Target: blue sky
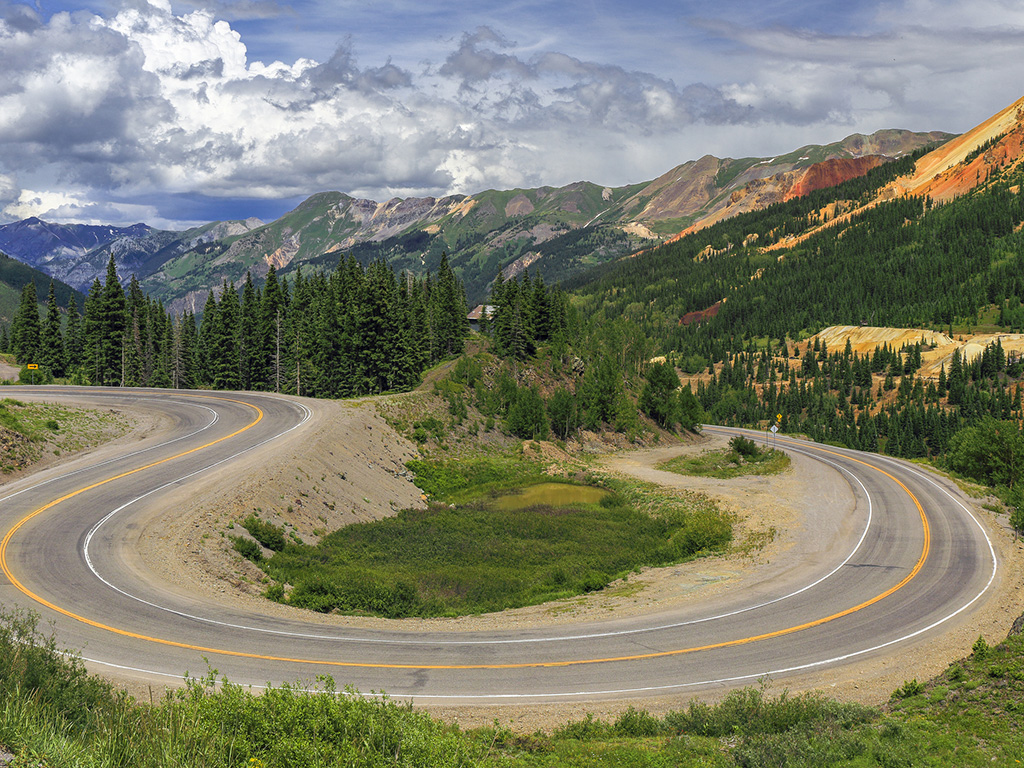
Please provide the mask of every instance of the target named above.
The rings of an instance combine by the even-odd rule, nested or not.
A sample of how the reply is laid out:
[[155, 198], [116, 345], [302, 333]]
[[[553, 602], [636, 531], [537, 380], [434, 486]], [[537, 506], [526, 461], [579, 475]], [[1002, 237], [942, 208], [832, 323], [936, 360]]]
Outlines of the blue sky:
[[612, 186], [647, 180], [700, 155], [765, 156], [885, 128], [963, 131], [1024, 95], [1024, 6], [1009, 0], [917, 0], [656, 2], [464, 2], [270, 0], [97, 0], [21, 3], [0, 0], [0, 55], [6, 74], [0, 86], [0, 221], [35, 216], [54, 221], [134, 223], [176, 228], [207, 220], [255, 216], [269, 221], [313, 192], [332, 189], [374, 199], [476, 192], [484, 189], [559, 185], [582, 179]]

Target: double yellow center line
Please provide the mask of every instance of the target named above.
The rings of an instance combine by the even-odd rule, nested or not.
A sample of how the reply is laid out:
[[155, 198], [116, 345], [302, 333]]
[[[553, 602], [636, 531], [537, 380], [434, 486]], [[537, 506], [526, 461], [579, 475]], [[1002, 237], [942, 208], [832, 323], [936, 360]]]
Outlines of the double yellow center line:
[[875, 604], [900, 590], [918, 575], [929, 555], [931, 532], [925, 512], [919, 500], [898, 478], [883, 469], [858, 459], [821, 448], [817, 450], [855, 462], [883, 474], [899, 486], [912, 500], [919, 513], [923, 529], [924, 539], [921, 553], [915, 565], [908, 575], [889, 589], [855, 606], [825, 617], [787, 628], [742, 638], [680, 649], [621, 656], [570, 660], [496, 664], [401, 664], [294, 658], [210, 647], [149, 636], [114, 627], [82, 616], [55, 604], [36, 594], [23, 585], [12, 572], [7, 561], [8, 547], [13, 536], [29, 521], [50, 509], [87, 491], [200, 451], [242, 434], [263, 420], [263, 411], [253, 404], [228, 398], [204, 396], [209, 399], [238, 403], [255, 409], [257, 418], [244, 427], [209, 443], [89, 485], [65, 495], [28, 514], [9, 530], [0, 543], [0, 569], [17, 589], [33, 600], [63, 615], [93, 627], [128, 638], [204, 653], [266, 661], [339, 667], [422, 670], [472, 670], [565, 667], [580, 665], [643, 660], [738, 646], [780, 637], [822, 625], [855, 613]]

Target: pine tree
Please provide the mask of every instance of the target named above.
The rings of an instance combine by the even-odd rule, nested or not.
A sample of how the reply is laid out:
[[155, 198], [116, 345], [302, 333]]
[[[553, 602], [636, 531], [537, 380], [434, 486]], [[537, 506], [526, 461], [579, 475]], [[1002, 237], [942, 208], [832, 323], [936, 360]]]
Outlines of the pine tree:
[[139, 387], [146, 384], [144, 373], [142, 333], [138, 311], [132, 311], [130, 324], [126, 332], [122, 334], [122, 373], [121, 386]]
[[61, 331], [61, 317], [56, 298], [54, 281], [50, 280], [48, 292], [46, 317], [41, 329], [39, 357], [39, 363], [43, 366], [55, 377], [63, 377], [65, 373], [65, 357], [64, 342]]
[[241, 299], [238, 349], [239, 359], [239, 385], [244, 390], [256, 389], [256, 383], [261, 381], [261, 366], [258, 359], [263, 351], [263, 344], [260, 335], [260, 305], [259, 298], [252, 279], [251, 272], [247, 271]]
[[99, 304], [97, 317], [98, 323], [97, 335], [98, 343], [98, 372], [100, 379], [97, 383], [108, 385], [116, 385], [121, 382], [123, 375], [124, 336], [127, 328], [126, 299], [124, 291], [118, 279], [114, 258], [112, 254], [108, 262], [106, 277]]
[[453, 355], [461, 354], [469, 329], [465, 301], [465, 294], [449, 264], [446, 252], [442, 254], [441, 261], [438, 270], [436, 290], [430, 295], [431, 321], [434, 328], [434, 359], [441, 359]]
[[34, 282], [29, 281], [22, 290], [18, 309], [12, 322], [11, 333], [11, 344], [12, 350], [18, 362], [22, 364], [35, 363], [40, 354], [41, 338], [41, 330], [37, 292]]
[[85, 301], [85, 311], [81, 333], [83, 353], [82, 363], [91, 383], [95, 385], [103, 384], [102, 347], [101, 318], [101, 310], [103, 299], [103, 288], [98, 278], [95, 278]]
[[[238, 389], [240, 385], [240, 358], [239, 354], [240, 308], [238, 296], [233, 283], [223, 282], [215, 317], [209, 319], [210, 326], [209, 333], [203, 335], [209, 342], [209, 371], [212, 385], [217, 389]], [[208, 318], [204, 314], [203, 323], [204, 332], [208, 323]]]
[[70, 372], [77, 367], [84, 366], [81, 318], [78, 307], [77, 301], [73, 293], [68, 302], [66, 326], [64, 336], [64, 341], [66, 372]]
[[254, 373], [254, 380], [264, 382], [268, 388], [280, 393], [283, 380], [284, 359], [283, 358], [285, 318], [287, 299], [278, 280], [275, 267], [271, 265], [268, 271], [260, 302], [260, 324], [259, 333], [262, 343], [262, 353], [259, 358], [260, 362], [265, 361], [262, 372]]

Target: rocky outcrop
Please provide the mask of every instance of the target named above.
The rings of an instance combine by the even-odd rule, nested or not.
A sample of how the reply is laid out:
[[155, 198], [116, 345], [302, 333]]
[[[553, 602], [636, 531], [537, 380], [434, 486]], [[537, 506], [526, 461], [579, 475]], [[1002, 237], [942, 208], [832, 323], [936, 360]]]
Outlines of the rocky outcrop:
[[516, 216], [521, 216], [531, 214], [536, 208], [525, 194], [521, 193], [511, 199], [507, 204], [505, 208], [505, 215], [510, 218]]
[[718, 301], [710, 307], [704, 310], [687, 313], [680, 319], [679, 324], [685, 326], [690, 325], [708, 320], [716, 316], [721, 308], [723, 301]]
[[869, 171], [883, 164], [888, 158], [876, 155], [854, 158], [838, 158], [816, 163], [806, 169], [781, 175], [790, 178], [783, 179], [781, 185], [790, 187], [783, 195], [784, 201], [804, 196], [814, 191], [834, 186], [851, 179], [863, 176]]

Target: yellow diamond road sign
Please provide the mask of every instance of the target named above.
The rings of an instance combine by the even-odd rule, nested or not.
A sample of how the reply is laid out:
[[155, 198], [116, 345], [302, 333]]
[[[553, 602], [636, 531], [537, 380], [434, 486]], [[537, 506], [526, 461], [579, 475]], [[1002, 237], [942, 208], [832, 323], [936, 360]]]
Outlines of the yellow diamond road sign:
[[781, 412], [780, 414], [777, 414], [777, 421], [780, 421], [781, 423], [782, 416]]

